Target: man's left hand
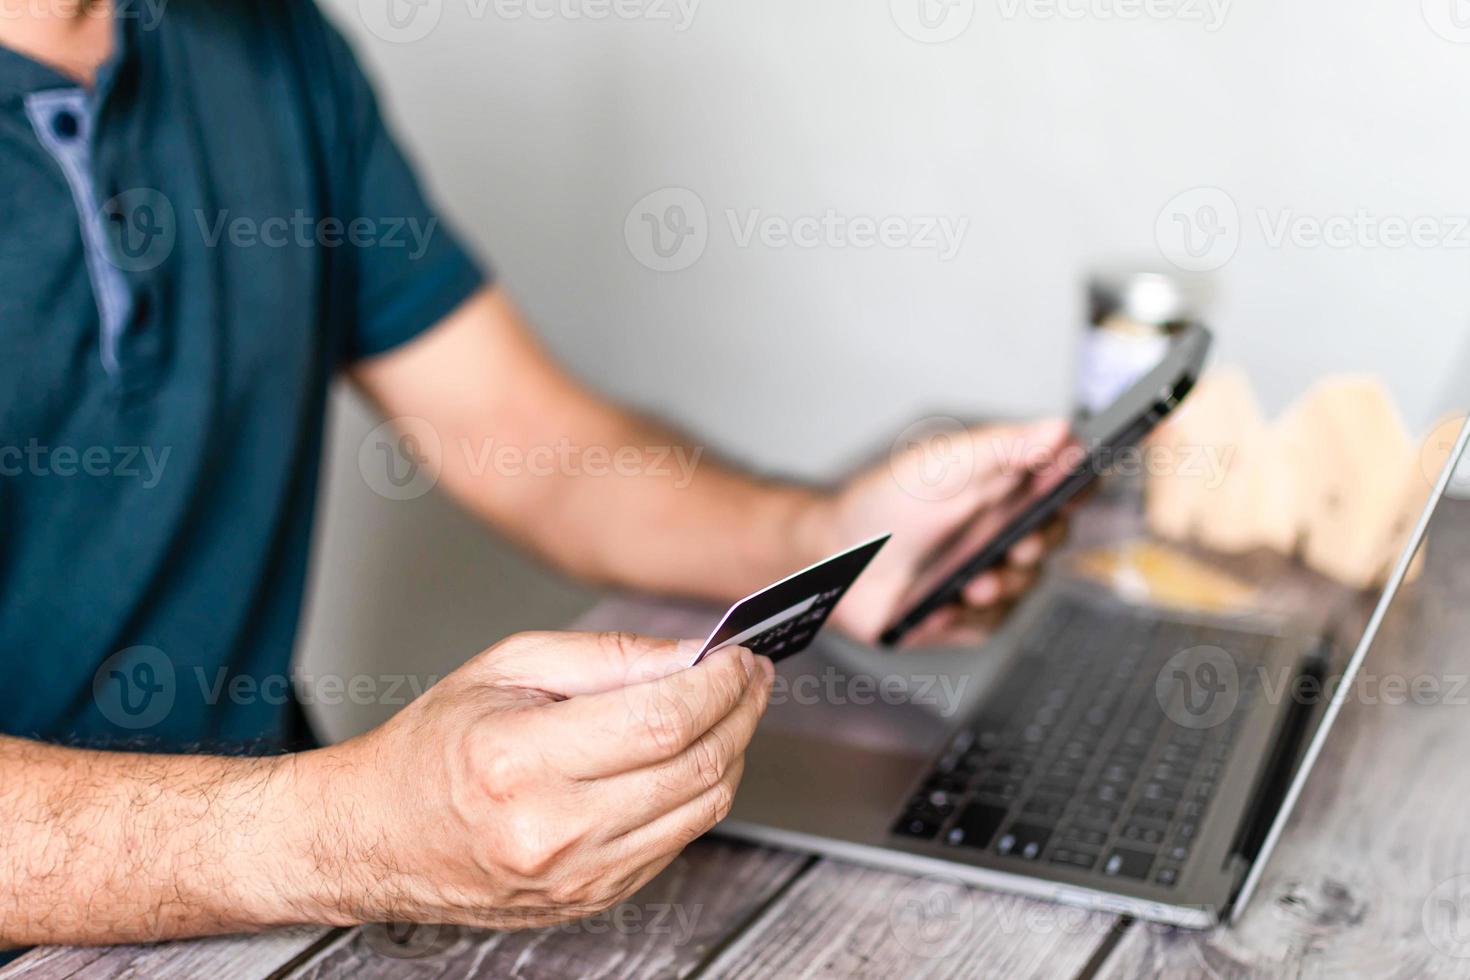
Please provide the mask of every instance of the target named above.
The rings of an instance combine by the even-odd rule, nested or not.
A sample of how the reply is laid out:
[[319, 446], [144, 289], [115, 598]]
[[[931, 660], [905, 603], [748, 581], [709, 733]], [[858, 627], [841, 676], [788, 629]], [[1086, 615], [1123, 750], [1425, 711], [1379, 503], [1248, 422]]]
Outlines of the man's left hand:
[[[833, 551], [887, 530], [894, 534], [890, 542], [859, 579], [834, 613], [833, 623], [856, 638], [871, 643], [914, 599], [913, 584], [935, 549], [959, 529], [984, 516], [988, 510], [1012, 504], [1037, 470], [1055, 461], [1068, 440], [1069, 428], [1062, 419], [1024, 425], [990, 426], [934, 433], [898, 443], [887, 461], [859, 475], [836, 494], [817, 504], [821, 524]], [[1059, 523], [1018, 543], [1004, 564], [974, 578], [963, 591], [963, 603], [935, 613], [907, 638], [910, 644], [982, 640], [1010, 607], [1035, 581], [1043, 557], [1059, 537]]]

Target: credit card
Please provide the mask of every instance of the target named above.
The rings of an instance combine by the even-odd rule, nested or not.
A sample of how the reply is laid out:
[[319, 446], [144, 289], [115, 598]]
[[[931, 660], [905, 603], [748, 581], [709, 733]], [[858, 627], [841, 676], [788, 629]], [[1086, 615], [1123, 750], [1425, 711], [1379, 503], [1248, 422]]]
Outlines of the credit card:
[[698, 664], [706, 655], [729, 646], [739, 645], [778, 661], [802, 651], [811, 644], [838, 602], [892, 535], [884, 534], [814, 564], [735, 603], [725, 614], [691, 664]]

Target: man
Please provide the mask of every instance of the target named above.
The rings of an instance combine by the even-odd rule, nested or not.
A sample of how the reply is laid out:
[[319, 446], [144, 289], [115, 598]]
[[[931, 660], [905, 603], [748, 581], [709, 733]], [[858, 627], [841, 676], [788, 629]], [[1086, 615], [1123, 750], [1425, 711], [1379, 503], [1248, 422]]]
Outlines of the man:
[[[502, 478], [480, 475], [456, 445], [647, 447], [670, 437], [576, 385], [545, 356], [509, 301], [432, 217], [348, 49], [312, 5], [291, 0], [175, 0], [159, 20], [99, 3], [48, 12], [36, 4], [0, 21], [0, 152], [5, 236], [0, 241], [0, 651], [6, 670], [0, 743], [0, 941], [9, 946], [153, 940], [303, 922], [345, 924], [388, 919], [515, 927], [593, 913], [628, 897], [726, 813], [771, 686], [771, 663], [732, 648], [689, 670], [689, 644], [625, 635], [516, 635], [480, 654], [376, 731], [340, 745], [313, 750], [297, 706], [263, 698], [230, 699], [179, 682], [164, 715], [137, 725], [108, 705], [156, 690], [155, 656], [184, 676], [255, 680], [286, 675], [299, 612], [328, 382], [345, 370], [390, 418], [421, 420], [440, 436], [428, 462], [458, 501], [569, 573], [626, 587], [726, 601], [882, 529], [895, 540], [839, 610], [838, 627], [871, 638], [894, 611], [921, 557], [965, 518], [1014, 491], [1024, 474], [1004, 463], [1059, 444], [1060, 424], [973, 433], [974, 476], [936, 503], [901, 489], [924, 464], [923, 446], [833, 493], [763, 482], [705, 462], [689, 485], [655, 476]], [[973, 605], [995, 609], [1025, 588], [1045, 545], [1033, 539], [967, 592]], [[416, 249], [394, 247], [380, 231], [391, 221], [434, 230]]]

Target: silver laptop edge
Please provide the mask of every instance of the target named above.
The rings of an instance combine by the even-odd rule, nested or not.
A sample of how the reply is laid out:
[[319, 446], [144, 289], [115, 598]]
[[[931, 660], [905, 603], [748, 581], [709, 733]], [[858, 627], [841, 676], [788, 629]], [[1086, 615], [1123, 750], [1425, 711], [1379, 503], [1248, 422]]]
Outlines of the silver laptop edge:
[[1150, 921], [1191, 929], [1206, 929], [1218, 923], [1218, 918], [1205, 908], [1155, 902], [1079, 885], [1062, 884], [1035, 877], [957, 863], [918, 854], [760, 825], [735, 822], [722, 826], [725, 831], [741, 838], [779, 848], [821, 854], [867, 866], [885, 869], [911, 875], [921, 874], [1018, 896], [1085, 909], [1146, 918]]
[[1470, 420], [1467, 420], [1421, 516], [1382, 594], [1366, 629], [1345, 669], [1340, 682], [1306, 751], [1261, 848], [1232, 908], [1231, 923], [1236, 923], [1259, 885], [1270, 857], [1285, 829], [1364, 661], [1424, 539], [1431, 521], [1447, 490], [1470, 440]]

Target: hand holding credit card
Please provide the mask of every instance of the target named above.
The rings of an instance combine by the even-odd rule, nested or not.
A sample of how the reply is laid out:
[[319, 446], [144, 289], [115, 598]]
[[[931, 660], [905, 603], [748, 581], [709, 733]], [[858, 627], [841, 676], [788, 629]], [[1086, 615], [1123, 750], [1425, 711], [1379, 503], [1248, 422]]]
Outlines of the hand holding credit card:
[[691, 664], [698, 664], [706, 655], [729, 646], [744, 646], [756, 654], [780, 660], [802, 651], [811, 644], [838, 602], [891, 536], [884, 534], [808, 567], [737, 602], [726, 612]]

